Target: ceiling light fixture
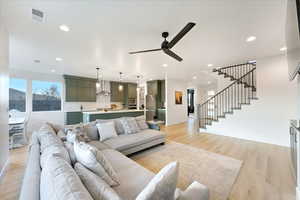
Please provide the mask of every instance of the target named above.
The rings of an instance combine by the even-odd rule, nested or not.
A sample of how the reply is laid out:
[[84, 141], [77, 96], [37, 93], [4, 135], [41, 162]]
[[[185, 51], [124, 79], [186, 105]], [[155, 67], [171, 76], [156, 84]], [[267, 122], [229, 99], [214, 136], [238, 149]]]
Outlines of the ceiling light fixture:
[[212, 67], [214, 65], [212, 64], [208, 64], [208, 67]]
[[281, 48], [280, 47], [280, 51], [286, 51], [287, 49], [287, 47], [285, 46]]
[[211, 84], [211, 82], [209, 81], [206, 83]]
[[254, 36], [249, 36], [246, 40], [247, 42], [251, 42], [256, 40], [256, 37]]
[[57, 71], [54, 69], [52, 69], [51, 72], [54, 73]]
[[101, 81], [99, 78], [99, 72], [100, 68], [98, 67], [96, 68], [97, 72], [97, 76], [96, 87], [98, 89], [100, 89], [99, 93], [97, 89], [97, 95], [105, 96], [109, 96], [111, 94], [110, 90], [106, 85], [106, 83], [103, 78], [103, 73], [101, 76]]
[[63, 60], [62, 58], [58, 57], [57, 56], [56, 61], [58, 61], [59, 62]]
[[198, 78], [195, 76], [193, 76], [194, 81], [196, 79]]
[[120, 82], [123, 80], [122, 77], [123, 73], [121, 72], [119, 72], [119, 78], [120, 84], [119, 82], [118, 89], [119, 91], [123, 91], [124, 88], [122, 83]]
[[60, 25], [59, 27], [61, 31], [68, 32], [70, 31], [70, 28], [66, 25], [62, 24], [64, 25]]
[[164, 67], [165, 67], [169, 66], [166, 64], [161, 65]]

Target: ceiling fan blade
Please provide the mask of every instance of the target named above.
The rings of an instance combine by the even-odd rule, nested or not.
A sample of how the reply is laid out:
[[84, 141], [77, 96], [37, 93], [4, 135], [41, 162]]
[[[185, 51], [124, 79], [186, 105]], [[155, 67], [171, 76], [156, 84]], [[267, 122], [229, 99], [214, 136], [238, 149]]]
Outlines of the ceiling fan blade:
[[142, 53], [151, 52], [163, 50], [161, 48], [160, 49], [156, 49], [146, 50], [141, 51], [129, 52], [129, 54], [135, 54]]
[[188, 23], [174, 38], [168, 43], [168, 48], [171, 48], [185, 36], [196, 24], [192, 22]]
[[170, 50], [168, 49], [163, 49], [164, 52], [168, 55], [172, 57], [178, 61], [181, 62], [183, 59], [179, 56]]

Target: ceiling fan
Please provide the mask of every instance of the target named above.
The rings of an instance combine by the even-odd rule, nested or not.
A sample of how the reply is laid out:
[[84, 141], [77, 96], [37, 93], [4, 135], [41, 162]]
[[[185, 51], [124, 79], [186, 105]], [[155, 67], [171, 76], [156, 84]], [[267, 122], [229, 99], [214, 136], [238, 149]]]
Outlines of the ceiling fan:
[[162, 38], [163, 36], [164, 40], [161, 45], [161, 48], [155, 49], [145, 50], [141, 51], [129, 52], [129, 54], [133, 54], [144, 53], [148, 52], [161, 51], [161, 50], [168, 55], [172, 57], [178, 61], [181, 62], [183, 59], [172, 51], [170, 49], [173, 47], [187, 34], [196, 24], [192, 22], [190, 22], [171, 40], [170, 42], [165, 39], [169, 36], [169, 33], [167, 32], [163, 32], [162, 34]]

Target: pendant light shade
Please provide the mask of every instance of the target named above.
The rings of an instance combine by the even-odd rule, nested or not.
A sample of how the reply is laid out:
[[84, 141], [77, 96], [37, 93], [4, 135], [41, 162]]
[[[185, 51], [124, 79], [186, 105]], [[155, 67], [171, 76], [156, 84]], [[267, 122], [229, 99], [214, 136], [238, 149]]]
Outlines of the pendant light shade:
[[103, 79], [103, 75], [102, 73], [101, 80], [99, 78], [99, 72], [100, 68], [98, 67], [96, 68], [97, 72], [97, 80], [96, 82], [97, 94], [105, 96], [109, 96], [111, 94], [110, 89], [106, 87], [105, 81]]
[[120, 72], [119, 73], [119, 80], [120, 82], [118, 86], [118, 89], [120, 92], [123, 91], [124, 88], [122, 82], [121, 84], [122, 78], [122, 74], [124, 73]]

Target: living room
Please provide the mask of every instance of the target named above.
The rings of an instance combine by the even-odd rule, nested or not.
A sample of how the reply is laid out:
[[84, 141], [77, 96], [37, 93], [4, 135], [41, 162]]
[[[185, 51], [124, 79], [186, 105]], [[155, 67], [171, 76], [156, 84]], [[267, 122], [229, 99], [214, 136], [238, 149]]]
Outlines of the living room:
[[298, 0], [257, 0], [245, 2], [235, 0], [225, 1], [139, 1], [135, 0], [117, 1], [34, 1], [0, 0], [0, 44], [1, 48], [0, 105], [0, 199], [37, 199], [192, 199], [207, 200], [246, 199], [296, 199], [299, 159], [297, 138], [298, 124], [294, 125], [291, 120], [299, 121], [299, 81], [297, 64], [291, 64], [292, 51], [299, 41], [290, 43], [290, 26], [299, 33], [297, 18]]

